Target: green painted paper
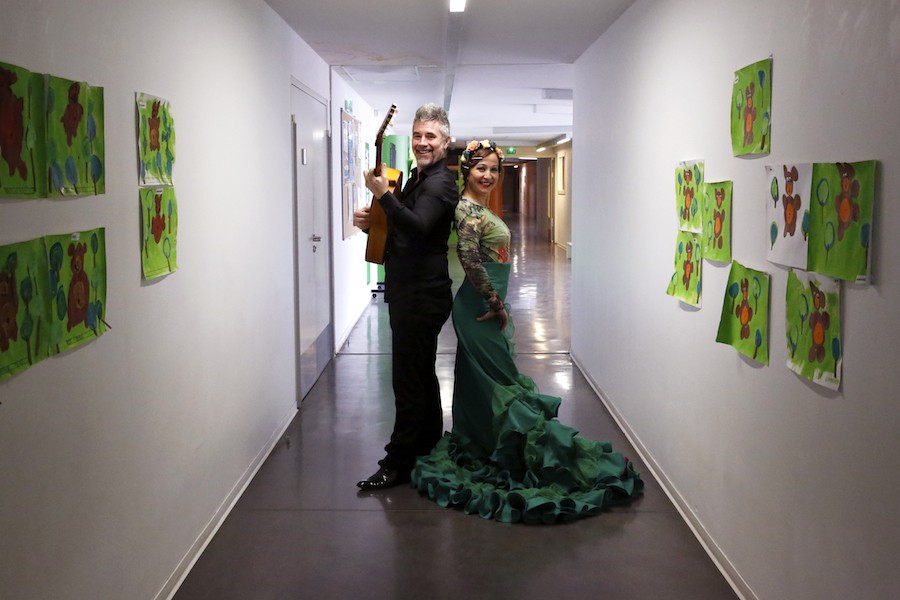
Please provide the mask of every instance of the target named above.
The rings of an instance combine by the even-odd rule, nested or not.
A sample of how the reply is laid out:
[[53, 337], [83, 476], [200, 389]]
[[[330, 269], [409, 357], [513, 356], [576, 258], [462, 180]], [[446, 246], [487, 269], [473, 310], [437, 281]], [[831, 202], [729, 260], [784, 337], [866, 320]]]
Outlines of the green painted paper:
[[703, 189], [703, 258], [712, 261], [731, 262], [731, 232], [733, 184], [730, 180], [719, 182], [707, 182]]
[[32, 198], [47, 197], [47, 186], [45, 89], [44, 76], [14, 65], [0, 62], [0, 197]]
[[703, 192], [704, 178], [704, 161], [685, 161], [678, 164], [675, 174], [676, 196], [676, 210], [680, 231], [702, 232], [703, 218], [702, 209], [700, 204]]
[[772, 70], [772, 57], [745, 67], [735, 72], [730, 113], [731, 137], [734, 156], [769, 154], [771, 140]]
[[104, 320], [106, 305], [106, 266], [105, 229], [100, 228], [78, 233], [49, 236], [44, 238], [48, 259], [51, 301], [50, 337], [51, 353], [58, 353], [86, 342], [104, 333], [108, 329]]
[[142, 224], [142, 266], [144, 278], [150, 280], [175, 271], [177, 267], [177, 228], [178, 214], [174, 188], [140, 188]]
[[49, 175], [49, 197], [95, 195], [105, 192], [103, 88], [93, 88], [86, 83], [74, 81], [49, 75], [47, 91], [47, 156]]
[[88, 131], [90, 162], [88, 172], [94, 187], [90, 193], [96, 195], [105, 194], [105, 121], [104, 88], [90, 85], [88, 92]]
[[171, 108], [168, 101], [139, 91], [136, 95], [136, 104], [138, 115], [138, 133], [139, 173], [140, 185], [173, 185], [173, 168], [175, 160], [175, 137], [174, 120], [171, 114]]
[[851, 163], [817, 163], [813, 165], [813, 182], [808, 249], [808, 269], [818, 273], [843, 280], [868, 282], [872, 230], [876, 160]]
[[791, 269], [788, 275], [786, 294], [786, 334], [788, 354], [787, 366], [797, 374], [817, 384], [836, 390], [840, 387], [843, 356], [840, 317], [840, 282], [820, 275]]
[[47, 259], [42, 238], [0, 247], [0, 381], [25, 370], [49, 355], [49, 331], [50, 303]]
[[667, 294], [693, 306], [701, 307], [701, 277], [702, 255], [701, 238], [699, 234], [679, 230], [677, 237], [674, 265], [674, 271], [667, 289]]
[[720, 321], [716, 341], [733, 346], [739, 352], [752, 359], [765, 365], [769, 364], [768, 347], [769, 298], [770, 278], [768, 273], [747, 268], [733, 260], [725, 293]]

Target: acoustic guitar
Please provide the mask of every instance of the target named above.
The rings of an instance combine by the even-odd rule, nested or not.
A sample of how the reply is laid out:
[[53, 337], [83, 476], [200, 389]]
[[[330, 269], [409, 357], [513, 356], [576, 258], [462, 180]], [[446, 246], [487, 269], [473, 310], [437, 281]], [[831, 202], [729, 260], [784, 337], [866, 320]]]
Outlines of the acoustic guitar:
[[[388, 233], [388, 227], [386, 214], [374, 195], [370, 207], [370, 219], [366, 249], [365, 260], [372, 263], [383, 264], [385, 249]], [[374, 168], [377, 175], [382, 175], [382, 154], [383, 136], [397, 110], [396, 104], [392, 104], [378, 132], [375, 142], [376, 151]], [[403, 173], [396, 169], [386, 167], [385, 174], [388, 180], [388, 191], [393, 193], [401, 188]]]

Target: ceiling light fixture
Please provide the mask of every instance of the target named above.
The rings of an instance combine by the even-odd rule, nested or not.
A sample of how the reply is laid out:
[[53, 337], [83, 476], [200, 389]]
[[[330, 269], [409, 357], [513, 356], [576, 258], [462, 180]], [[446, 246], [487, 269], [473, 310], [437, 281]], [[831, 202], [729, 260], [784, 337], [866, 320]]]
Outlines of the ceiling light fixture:
[[452, 13], [460, 13], [464, 11], [466, 4], [466, 0], [449, 0], [449, 11]]

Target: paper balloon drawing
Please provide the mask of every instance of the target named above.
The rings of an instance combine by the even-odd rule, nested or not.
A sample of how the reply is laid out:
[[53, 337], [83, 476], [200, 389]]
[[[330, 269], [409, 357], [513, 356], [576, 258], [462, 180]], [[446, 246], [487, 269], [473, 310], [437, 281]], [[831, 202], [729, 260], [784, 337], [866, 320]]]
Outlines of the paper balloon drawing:
[[731, 102], [731, 137], [734, 156], [769, 154], [771, 146], [772, 69], [772, 57], [745, 67], [735, 72]]
[[34, 198], [47, 197], [46, 131], [44, 76], [7, 63], [0, 63], [0, 197]]
[[178, 212], [174, 188], [140, 188], [142, 226], [142, 266], [144, 278], [150, 280], [177, 270], [177, 234]]
[[788, 274], [786, 293], [786, 335], [788, 350], [787, 366], [798, 375], [827, 388], [836, 390], [840, 387], [843, 352], [840, 318], [840, 282], [817, 274], [791, 269]]
[[139, 92], [135, 94], [138, 117], [139, 180], [141, 185], [156, 186], [173, 184], [173, 171], [175, 159], [175, 129], [170, 104], [167, 100]]
[[733, 185], [731, 181], [722, 181], [720, 182], [707, 182], [703, 188], [703, 258], [707, 260], [730, 263], [731, 259], [731, 235], [732, 195]]
[[724, 297], [723, 306], [716, 341], [733, 346], [737, 351], [752, 359], [765, 365], [769, 364], [768, 349], [769, 311], [769, 287], [770, 277], [768, 273], [748, 268], [733, 260]]
[[679, 231], [677, 235], [674, 271], [667, 289], [667, 294], [676, 298], [687, 304], [697, 307], [701, 307], [702, 285], [701, 271], [702, 263], [702, 243], [700, 235], [691, 232]]
[[870, 269], [873, 222], [873, 213], [876, 161], [870, 160], [861, 162], [817, 163], [813, 165], [812, 180], [812, 190], [813, 200], [810, 211], [810, 233], [808, 255], [808, 270], [839, 279], [851, 281], [868, 282]]
[[675, 175], [676, 195], [676, 209], [679, 230], [701, 233], [703, 224], [703, 217], [701, 205], [704, 181], [704, 161], [687, 161], [677, 164]]

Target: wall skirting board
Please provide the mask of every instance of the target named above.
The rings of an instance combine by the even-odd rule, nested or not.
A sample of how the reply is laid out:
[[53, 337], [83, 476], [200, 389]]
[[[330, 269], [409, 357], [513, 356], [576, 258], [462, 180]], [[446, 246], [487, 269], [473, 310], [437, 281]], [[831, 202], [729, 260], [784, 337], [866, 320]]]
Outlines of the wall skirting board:
[[155, 597], [155, 600], [171, 600], [191, 570], [247, 488], [254, 477], [281, 439], [286, 430], [296, 416], [298, 411], [294, 403], [291, 408], [240, 478], [231, 489], [187, 552], [182, 558], [173, 572]]
[[758, 600], [757, 596], [707, 531], [700, 520], [643, 443], [594, 379], [587, 373], [576, 355], [571, 354], [572, 361], [585, 378], [643, 461], [647, 466], [679, 513], [734, 591], [743, 600]]

